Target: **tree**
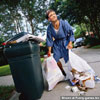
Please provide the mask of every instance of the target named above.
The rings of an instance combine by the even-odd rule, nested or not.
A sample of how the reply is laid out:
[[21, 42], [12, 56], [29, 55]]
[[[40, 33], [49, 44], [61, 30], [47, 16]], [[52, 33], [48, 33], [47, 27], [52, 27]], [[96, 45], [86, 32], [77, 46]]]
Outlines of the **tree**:
[[26, 31], [31, 33], [35, 33], [39, 31], [41, 31], [45, 28], [44, 27], [40, 27], [39, 24], [43, 22], [45, 18], [45, 12], [47, 8], [46, 1], [48, 0], [40, 0], [42, 1], [38, 0], [16, 0], [15, 2], [11, 2], [11, 0], [3, 0], [1, 1], [0, 2], [0, 33], [5, 35], [6, 33], [7, 37], [6, 39], [7, 39], [11, 37], [16, 34], [17, 34], [21, 31], [25, 31], [26, 29]]
[[16, 2], [12, 2], [9, 0], [2, 0], [4, 1], [0, 1], [0, 16], [1, 14], [0, 19], [0, 27], [1, 25], [0, 30], [1, 34], [4, 34], [5, 36], [5, 33], [7, 38], [4, 39], [8, 39], [8, 38], [13, 36], [13, 35], [17, 33], [16, 30], [17, 30], [16, 25], [17, 24], [14, 24], [15, 19], [16, 21], [16, 17], [21, 16], [17, 14], [17, 9], [18, 1], [16, 0]]
[[40, 29], [41, 30], [38, 25], [40, 23], [44, 20], [45, 16], [44, 15], [45, 10], [47, 6], [45, 5], [45, 1], [47, 0], [40, 0], [42, 1], [36, 0], [31, 0], [27, 1], [29, 0], [25, 1], [22, 0], [20, 4], [21, 10], [25, 17], [29, 23], [31, 27], [32, 31], [32, 33], [36, 32], [37, 29]]
[[55, 8], [60, 12], [61, 18], [66, 19], [68, 20], [70, 24], [75, 25], [73, 24], [77, 24], [81, 26], [81, 23], [84, 23], [86, 26], [88, 30], [93, 31], [93, 33], [94, 33], [96, 37], [100, 39], [100, 12], [99, 14], [100, 10], [100, 0], [61, 0], [63, 1], [59, 0], [56, 0], [54, 3], [55, 5], [59, 2], [60, 5], [57, 5]]

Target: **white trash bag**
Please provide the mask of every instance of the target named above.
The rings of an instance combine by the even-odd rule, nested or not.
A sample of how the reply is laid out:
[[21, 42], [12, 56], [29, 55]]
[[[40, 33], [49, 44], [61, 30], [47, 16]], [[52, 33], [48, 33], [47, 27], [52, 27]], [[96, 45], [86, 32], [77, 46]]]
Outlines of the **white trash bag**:
[[95, 83], [93, 75], [89, 74], [91, 73], [85, 72], [85, 75], [84, 75], [80, 77], [79, 78], [80, 81], [79, 82], [80, 85], [88, 88], [94, 88], [95, 87]]
[[70, 67], [69, 65], [70, 69], [69, 67], [70, 70], [73, 68], [79, 72], [89, 72], [93, 75], [95, 76], [95, 72], [94, 71], [85, 60], [80, 57], [74, 53], [70, 50], [69, 51], [69, 57]]
[[[94, 88], [95, 86], [94, 78], [95, 74], [94, 70], [89, 66], [87, 62], [77, 55], [70, 50], [69, 51], [69, 59], [68, 66], [67, 79], [70, 79], [71, 82], [74, 78], [79, 80], [79, 84], [84, 86], [88, 88]], [[81, 71], [82, 72], [85, 74], [82, 76], [80, 76]], [[73, 69], [77, 70], [74, 72], [74, 75], [72, 71]]]
[[57, 64], [57, 63], [53, 57], [54, 56], [51, 56], [46, 59], [44, 61], [42, 65], [44, 73], [44, 78], [46, 79], [48, 86], [48, 90], [51, 90], [55, 87], [57, 83], [65, 79], [64, 78], [64, 77], [62, 73]]

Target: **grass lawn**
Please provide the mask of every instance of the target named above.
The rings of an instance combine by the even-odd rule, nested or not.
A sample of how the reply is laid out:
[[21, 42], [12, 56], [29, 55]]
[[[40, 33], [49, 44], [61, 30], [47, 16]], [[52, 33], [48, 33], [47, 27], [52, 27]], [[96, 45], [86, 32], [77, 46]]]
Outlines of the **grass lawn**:
[[95, 46], [91, 47], [91, 48], [96, 49], [100, 49], [100, 45]]
[[43, 63], [44, 59], [45, 58], [41, 58], [41, 63]]
[[9, 100], [9, 99], [13, 94], [13, 90], [14, 92], [15, 88], [14, 86], [0, 86], [0, 100]]
[[9, 65], [3, 65], [5, 66], [0, 66], [0, 76], [10, 75], [11, 73]]

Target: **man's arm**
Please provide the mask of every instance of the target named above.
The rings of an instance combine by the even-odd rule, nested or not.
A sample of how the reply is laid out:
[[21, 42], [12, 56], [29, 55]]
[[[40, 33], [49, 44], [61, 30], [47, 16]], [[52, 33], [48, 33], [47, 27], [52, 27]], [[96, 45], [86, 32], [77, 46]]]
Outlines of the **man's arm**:
[[72, 29], [70, 25], [66, 20], [64, 24], [66, 31], [67, 29], [68, 34], [66, 35], [70, 36], [67, 38], [69, 38], [69, 42], [67, 46], [68, 49], [72, 49], [73, 47], [72, 42], [75, 41], [74, 34]]

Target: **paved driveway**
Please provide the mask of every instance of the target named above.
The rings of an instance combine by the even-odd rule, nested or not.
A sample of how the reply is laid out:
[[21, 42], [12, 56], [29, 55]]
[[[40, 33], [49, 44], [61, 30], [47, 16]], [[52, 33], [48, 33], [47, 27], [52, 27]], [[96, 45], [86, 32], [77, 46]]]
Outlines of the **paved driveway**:
[[[98, 75], [100, 78], [100, 49], [84, 49], [83, 47], [79, 47], [81, 48], [73, 49], [73, 53], [74, 52], [88, 62], [88, 63], [94, 70], [97, 76]], [[43, 94], [42, 98], [39, 100], [60, 100], [60, 97], [63, 96], [78, 96], [78, 93], [74, 93], [69, 90], [71, 89], [65, 89], [65, 88], [68, 84], [67, 80], [66, 82], [62, 82], [57, 85], [52, 91], [48, 92], [45, 91]], [[97, 84], [96, 85], [94, 89], [88, 89], [87, 93], [86, 91], [86, 96], [100, 96], [100, 84], [99, 83]]]
[[[100, 78], [100, 49], [84, 49], [83, 47], [79, 47], [81, 48], [73, 49], [73, 50], [75, 53], [87, 61], [89, 65], [93, 68], [97, 76], [98, 75]], [[74, 93], [69, 89], [64, 88], [68, 85], [69, 85], [68, 82], [69, 81], [63, 81], [65, 82], [61, 82], [58, 84], [56, 86], [53, 90], [48, 92], [46, 91], [45, 90], [40, 100], [61, 100], [61, 98], [59, 97], [64, 96], [78, 96], [78, 93]], [[100, 96], [100, 83], [96, 84], [96, 85], [94, 89], [88, 89], [87, 93], [86, 91], [86, 96]], [[14, 99], [11, 100], [15, 100], [16, 97], [16, 100], [18, 100], [18, 94], [17, 94]], [[65, 70], [66, 69], [65, 67], [67, 66], [64, 66]], [[67, 100], [69, 99], [64, 99]]]

